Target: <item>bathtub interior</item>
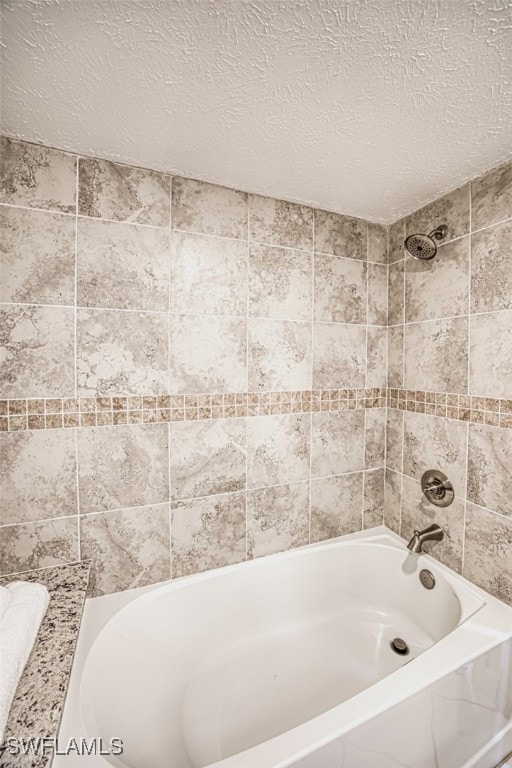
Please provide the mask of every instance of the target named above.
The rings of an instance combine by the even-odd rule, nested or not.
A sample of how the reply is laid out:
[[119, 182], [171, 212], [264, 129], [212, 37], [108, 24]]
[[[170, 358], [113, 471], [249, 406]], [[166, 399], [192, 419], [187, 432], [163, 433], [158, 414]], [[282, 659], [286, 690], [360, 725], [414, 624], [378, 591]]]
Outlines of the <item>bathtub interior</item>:
[[[444, 574], [436, 571], [436, 588], [428, 591], [420, 584], [419, 571], [423, 560], [377, 538], [301, 550], [188, 579], [154, 589], [118, 612], [99, 634], [87, 658], [81, 684], [82, 715], [88, 733], [124, 738], [125, 752], [121, 759], [109, 758], [113, 765], [152, 768], [201, 768], [259, 745], [341, 704], [418, 657], [452, 631], [483, 604], [472, 595], [456, 592]], [[395, 636], [405, 639], [410, 649], [408, 656], [398, 656], [389, 645]]]

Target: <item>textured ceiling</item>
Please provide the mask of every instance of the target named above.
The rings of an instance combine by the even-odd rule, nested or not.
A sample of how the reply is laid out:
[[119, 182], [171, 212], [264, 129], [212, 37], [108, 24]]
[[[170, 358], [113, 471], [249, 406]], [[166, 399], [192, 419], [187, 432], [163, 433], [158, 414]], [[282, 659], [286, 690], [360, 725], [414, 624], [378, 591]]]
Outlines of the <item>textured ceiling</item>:
[[512, 155], [512, 0], [2, 0], [2, 133], [27, 140], [209, 181], [389, 223]]

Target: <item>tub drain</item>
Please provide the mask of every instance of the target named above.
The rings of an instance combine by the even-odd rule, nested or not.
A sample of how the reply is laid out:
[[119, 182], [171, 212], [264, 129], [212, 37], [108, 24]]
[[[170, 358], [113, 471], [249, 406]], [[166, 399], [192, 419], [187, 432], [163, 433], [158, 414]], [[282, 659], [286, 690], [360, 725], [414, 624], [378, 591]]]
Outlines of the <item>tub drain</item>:
[[391, 647], [397, 654], [402, 655], [406, 655], [409, 653], [409, 649], [406, 643], [403, 639], [399, 638], [395, 638], [390, 642]]

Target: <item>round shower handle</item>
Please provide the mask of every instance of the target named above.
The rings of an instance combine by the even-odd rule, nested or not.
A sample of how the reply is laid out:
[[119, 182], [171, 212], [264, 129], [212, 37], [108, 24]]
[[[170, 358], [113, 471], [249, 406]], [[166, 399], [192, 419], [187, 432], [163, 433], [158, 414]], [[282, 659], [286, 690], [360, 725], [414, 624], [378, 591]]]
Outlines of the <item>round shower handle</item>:
[[448, 506], [453, 502], [454, 496], [454, 490], [451, 483], [445, 474], [437, 470], [429, 470], [423, 474], [421, 481], [421, 487], [424, 494], [431, 503], [437, 506], [444, 507]]

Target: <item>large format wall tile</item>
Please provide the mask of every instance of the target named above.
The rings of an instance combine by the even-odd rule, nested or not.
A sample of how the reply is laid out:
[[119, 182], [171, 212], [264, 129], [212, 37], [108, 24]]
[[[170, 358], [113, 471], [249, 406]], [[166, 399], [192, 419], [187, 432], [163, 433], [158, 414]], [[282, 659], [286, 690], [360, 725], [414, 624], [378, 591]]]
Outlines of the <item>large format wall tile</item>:
[[91, 597], [143, 586], [170, 579], [170, 552], [169, 503], [159, 505], [126, 509], [80, 516], [80, 546], [82, 559], [92, 559], [92, 565], [88, 592]]
[[363, 472], [358, 472], [350, 474], [311, 480], [311, 542], [322, 541], [362, 529], [363, 491]]
[[76, 485], [75, 430], [63, 430], [24, 431], [0, 434], [0, 524], [11, 524], [70, 515], [77, 512]]
[[364, 471], [364, 476], [363, 523], [363, 528], [366, 529], [381, 525], [384, 523], [384, 492], [385, 470], [383, 467], [375, 470]]
[[210, 236], [173, 231], [171, 248], [172, 258], [171, 307], [173, 312], [190, 314], [247, 315], [247, 245], [243, 242]]
[[471, 183], [472, 209], [472, 229], [476, 230], [485, 227], [512, 217], [512, 163], [507, 163]]
[[469, 428], [468, 479], [468, 499], [478, 505], [486, 507], [491, 510], [512, 517], [512, 430], [472, 424]]
[[266, 390], [307, 390], [311, 388], [312, 375], [311, 356], [311, 323], [258, 319], [253, 318], [249, 325], [249, 359], [248, 386], [251, 391]]
[[393, 326], [404, 323], [404, 278], [405, 263], [403, 260], [390, 265], [388, 279], [388, 325]]
[[208, 421], [173, 423], [170, 427], [171, 450], [170, 454], [171, 472], [171, 490], [173, 499], [181, 499], [244, 490], [246, 485], [246, 436], [245, 419], [239, 418]]
[[468, 350], [468, 321], [465, 317], [453, 319], [428, 321], [405, 325], [405, 378], [404, 385], [406, 389], [422, 390], [465, 394], [467, 390]]
[[445, 224], [449, 229], [445, 240], [448, 241], [469, 233], [469, 184], [453, 191], [429, 204], [406, 218], [406, 236], [416, 233], [427, 234], [441, 225]]
[[379, 388], [387, 386], [388, 329], [387, 328], [373, 327], [369, 326], [367, 329], [367, 354], [366, 387], [373, 388]]
[[171, 388], [174, 393], [234, 392], [247, 390], [247, 326], [245, 318], [225, 317], [214, 315], [173, 315], [170, 322]]
[[314, 245], [315, 252], [356, 259], [366, 260], [367, 254], [367, 223], [363, 220], [349, 217], [339, 214], [315, 209], [315, 222]]
[[311, 457], [311, 477], [320, 477], [345, 473], [363, 469], [364, 463], [365, 417], [364, 411], [321, 412], [312, 414]]
[[4, 207], [0, 209], [0, 301], [45, 304], [73, 304], [75, 267], [74, 253], [75, 243], [75, 221], [73, 217], [61, 214], [17, 208]]
[[331, 324], [320, 324], [314, 323], [313, 382], [313, 388], [332, 388], [361, 387], [365, 386], [366, 352], [366, 330], [365, 326]]
[[80, 309], [77, 315], [77, 374], [78, 394], [82, 396], [99, 395], [161, 394], [167, 392], [169, 387], [168, 360], [168, 315], [142, 312]]
[[0, 307], [0, 397], [14, 398], [39, 397], [64, 397], [74, 395], [74, 310], [70, 308], [27, 305], [15, 305]]
[[396, 533], [400, 534], [401, 520], [402, 494], [402, 475], [387, 468], [385, 474], [384, 497], [384, 524]]
[[426, 552], [457, 572], [461, 572], [464, 528], [464, 500], [456, 497], [449, 507], [442, 508], [432, 505], [423, 494], [419, 482], [405, 475], [403, 481], [402, 493], [401, 536], [408, 541], [412, 536], [415, 530], [421, 530], [434, 523], [438, 525], [443, 529], [444, 537], [441, 542], [427, 542], [424, 546]]
[[512, 604], [512, 560], [510, 556], [512, 549], [512, 520], [500, 516], [468, 502], [466, 525], [464, 568], [463, 575], [499, 599]]
[[86, 428], [78, 430], [78, 473], [80, 513], [86, 513], [161, 503], [169, 499], [168, 440], [168, 424], [146, 424], [142, 425]]
[[0, 527], [0, 573], [6, 574], [52, 566], [79, 560], [77, 516], [23, 524]]
[[403, 428], [404, 412], [402, 411], [389, 408], [387, 412], [386, 443], [386, 466], [396, 472], [402, 472], [403, 440]]
[[470, 324], [470, 394], [492, 397], [512, 398], [512, 310], [508, 310], [489, 314], [471, 316]]
[[246, 193], [207, 183], [179, 177], [174, 177], [172, 187], [172, 209], [171, 220], [173, 229], [185, 230], [200, 233], [247, 240], [248, 218], [248, 202]]
[[386, 437], [386, 411], [384, 408], [368, 409], [365, 413], [365, 468], [369, 469], [377, 467], [383, 467], [385, 463]]
[[402, 260], [405, 256], [404, 241], [406, 236], [405, 229], [405, 219], [402, 219], [390, 225], [388, 229], [389, 249], [389, 264]]
[[170, 203], [170, 177], [158, 172], [132, 167], [94, 158], [79, 158], [79, 194], [78, 213], [84, 216], [109, 219], [163, 227], [169, 227]]
[[388, 328], [387, 370], [388, 368], [388, 387], [401, 388], [403, 384], [404, 350], [404, 325]]
[[471, 263], [471, 312], [482, 312], [512, 308], [512, 270], [511, 259], [512, 221], [508, 221], [472, 235], [471, 244], [472, 248]]
[[247, 558], [253, 558], [267, 555], [305, 545], [309, 543], [309, 484], [307, 481], [294, 484], [249, 491], [247, 498]]
[[283, 248], [278, 248], [259, 245], [251, 245], [249, 253], [249, 315], [253, 316], [286, 320], [311, 320], [312, 314], [312, 257], [310, 253]]
[[387, 227], [377, 224], [368, 222], [368, 252], [367, 256], [369, 262], [375, 262], [384, 264], [388, 264], [388, 236]]
[[373, 325], [386, 326], [388, 313], [388, 267], [385, 265], [369, 263], [368, 266], [368, 324]]
[[406, 322], [434, 319], [468, 314], [469, 246], [469, 237], [464, 237], [440, 247], [434, 260], [424, 261], [408, 258], [405, 263], [406, 297], [405, 310]]
[[367, 266], [364, 262], [334, 256], [316, 255], [314, 271], [314, 320], [324, 322], [351, 323], [366, 324], [367, 316]]
[[89, 219], [79, 219], [77, 237], [77, 303], [82, 306], [167, 311], [169, 307], [169, 239], [167, 230], [129, 224]]
[[404, 453], [403, 472], [419, 481], [426, 470], [431, 469], [438, 469], [445, 473], [454, 486], [454, 490], [457, 498], [464, 498], [466, 473], [467, 431], [467, 425], [463, 422], [456, 421], [429, 415], [404, 412]]
[[256, 242], [307, 250], [311, 250], [313, 246], [313, 210], [309, 207], [258, 195], [249, 195], [249, 238]]
[[0, 137], [0, 203], [74, 213], [76, 206], [76, 157], [61, 151], [33, 144]]
[[249, 488], [254, 488], [300, 481], [308, 477], [309, 467], [310, 417], [305, 414], [252, 417], [247, 422], [247, 482]]
[[173, 578], [224, 566], [245, 560], [246, 556], [246, 502], [244, 493], [232, 493], [172, 503], [171, 532], [171, 544], [172, 574]]

